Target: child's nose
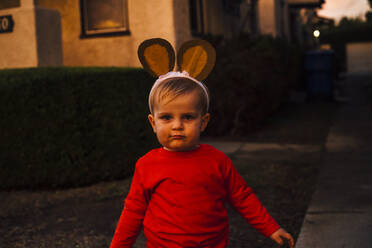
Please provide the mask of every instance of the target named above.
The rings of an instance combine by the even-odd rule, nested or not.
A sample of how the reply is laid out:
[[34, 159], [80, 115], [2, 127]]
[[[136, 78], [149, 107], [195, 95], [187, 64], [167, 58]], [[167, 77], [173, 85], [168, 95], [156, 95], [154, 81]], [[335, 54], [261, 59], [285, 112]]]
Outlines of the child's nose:
[[172, 128], [176, 130], [183, 129], [183, 123], [182, 119], [176, 119], [173, 121], [173, 125]]

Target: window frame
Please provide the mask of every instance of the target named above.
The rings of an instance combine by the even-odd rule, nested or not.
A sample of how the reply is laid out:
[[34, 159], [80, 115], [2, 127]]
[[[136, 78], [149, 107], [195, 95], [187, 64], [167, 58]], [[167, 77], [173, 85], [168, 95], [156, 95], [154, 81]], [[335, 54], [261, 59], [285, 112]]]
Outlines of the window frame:
[[203, 0], [189, 0], [189, 10], [190, 28], [191, 34], [194, 36], [201, 36], [205, 35], [205, 31], [204, 8], [204, 4]]
[[90, 0], [80, 0], [80, 5], [81, 27], [81, 33], [80, 38], [85, 38], [104, 37], [121, 36], [126, 35], [130, 35], [129, 25], [128, 4], [128, 0], [119, 0], [123, 2], [123, 4], [122, 15], [124, 19], [124, 24], [122, 28], [111, 28], [95, 30], [88, 30], [88, 18], [87, 7], [86, 2]]
[[225, 13], [231, 16], [238, 17], [240, 17], [240, 1], [222, 0], [222, 2]]
[[12, 0], [14, 1], [9, 0], [5, 1], [1, 0], [3, 1], [0, 5], [0, 10], [8, 9], [13, 8], [17, 8], [21, 7], [21, 3], [20, 0]]

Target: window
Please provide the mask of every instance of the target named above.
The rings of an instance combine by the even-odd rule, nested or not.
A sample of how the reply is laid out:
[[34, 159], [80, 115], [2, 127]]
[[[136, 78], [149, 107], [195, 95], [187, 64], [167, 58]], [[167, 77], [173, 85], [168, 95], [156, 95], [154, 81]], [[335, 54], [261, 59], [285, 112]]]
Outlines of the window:
[[201, 0], [189, 0], [190, 23], [191, 33], [194, 35], [199, 35], [204, 34], [204, 24], [203, 5], [203, 1]]
[[250, 0], [249, 3], [250, 6], [249, 11], [249, 20], [251, 33], [255, 35], [256, 34], [258, 34], [258, 19], [257, 15], [258, 9], [258, 3], [257, 5], [258, 0]]
[[240, 5], [242, 1], [243, 0], [222, 0], [222, 2], [224, 9], [226, 13], [232, 16], [239, 17], [240, 17]]
[[128, 9], [127, 0], [81, 0], [81, 9], [82, 31], [82, 37], [108, 36], [117, 35], [129, 34], [128, 21]]
[[11, 8], [20, 7], [20, 0], [1, 0], [0, 3], [0, 9], [4, 9]]
[[258, 15], [257, 17], [258, 8], [257, 6], [258, 0], [248, 0], [244, 2], [243, 2], [240, 7], [241, 17], [239, 21], [240, 21], [240, 28], [239, 33], [244, 33], [249, 34], [252, 36], [258, 35]]

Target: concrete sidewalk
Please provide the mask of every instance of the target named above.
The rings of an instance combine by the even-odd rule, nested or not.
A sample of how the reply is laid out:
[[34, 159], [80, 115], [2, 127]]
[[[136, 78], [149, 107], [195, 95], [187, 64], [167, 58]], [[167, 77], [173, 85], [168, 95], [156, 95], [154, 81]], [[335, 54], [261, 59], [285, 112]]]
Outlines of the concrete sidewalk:
[[351, 248], [372, 247], [372, 75], [355, 76], [349, 76], [339, 85], [344, 99], [348, 99], [342, 106], [337, 114], [335, 122], [329, 133], [326, 146], [327, 151], [323, 166], [321, 170], [317, 187], [307, 212], [295, 248], [339, 248], [344, 247]]

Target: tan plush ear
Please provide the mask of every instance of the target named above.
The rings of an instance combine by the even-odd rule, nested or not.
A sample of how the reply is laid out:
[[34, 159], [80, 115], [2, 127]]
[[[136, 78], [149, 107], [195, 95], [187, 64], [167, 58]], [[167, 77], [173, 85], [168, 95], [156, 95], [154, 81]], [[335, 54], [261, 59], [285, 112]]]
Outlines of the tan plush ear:
[[214, 48], [211, 44], [204, 40], [190, 40], [192, 41], [185, 42], [180, 48], [177, 55], [177, 63], [180, 71], [188, 71], [189, 75], [195, 78], [200, 81], [204, 80], [208, 76], [212, 70], [215, 64], [216, 58], [216, 53]]
[[138, 49], [138, 55], [139, 59], [145, 70], [155, 77], [158, 77], [167, 73], [173, 70], [175, 63], [175, 53], [173, 49], [171, 44], [167, 41], [163, 39], [159, 38], [155, 38], [146, 40], [141, 43]]

